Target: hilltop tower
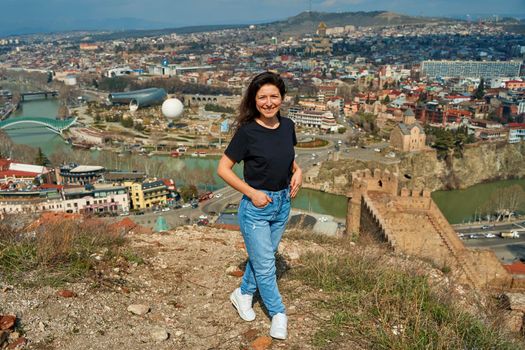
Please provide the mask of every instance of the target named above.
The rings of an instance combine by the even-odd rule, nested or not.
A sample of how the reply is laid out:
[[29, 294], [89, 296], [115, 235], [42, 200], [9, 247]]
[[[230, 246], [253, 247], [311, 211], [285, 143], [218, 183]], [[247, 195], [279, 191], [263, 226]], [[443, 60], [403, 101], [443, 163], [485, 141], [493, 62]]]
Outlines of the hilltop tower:
[[348, 200], [347, 223], [347, 234], [358, 234], [360, 230], [360, 225], [362, 198], [370, 191], [374, 191], [386, 193], [396, 197], [398, 193], [399, 183], [398, 174], [394, 174], [387, 170], [374, 169], [373, 175], [369, 169], [352, 173], [352, 184], [350, 196]]
[[321, 21], [318, 26], [317, 31], [317, 35], [319, 35], [321, 37], [325, 37], [326, 35], [327, 25], [323, 22]]

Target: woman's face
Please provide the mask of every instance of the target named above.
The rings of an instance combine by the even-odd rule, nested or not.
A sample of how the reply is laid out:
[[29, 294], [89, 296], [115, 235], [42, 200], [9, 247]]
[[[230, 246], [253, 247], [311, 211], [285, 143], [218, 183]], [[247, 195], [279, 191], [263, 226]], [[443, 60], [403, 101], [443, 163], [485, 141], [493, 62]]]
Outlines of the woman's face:
[[256, 99], [256, 107], [260, 114], [260, 118], [271, 118], [275, 117], [280, 108], [282, 101], [282, 97], [279, 90], [275, 85], [269, 84], [265, 84], [257, 91], [255, 99]]

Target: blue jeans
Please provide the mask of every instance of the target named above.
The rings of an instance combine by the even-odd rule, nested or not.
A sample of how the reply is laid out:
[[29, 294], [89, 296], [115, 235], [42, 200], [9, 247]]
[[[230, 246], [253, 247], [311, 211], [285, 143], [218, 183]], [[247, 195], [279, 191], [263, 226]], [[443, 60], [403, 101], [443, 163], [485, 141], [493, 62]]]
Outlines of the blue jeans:
[[244, 240], [249, 259], [245, 271], [240, 288], [242, 294], [253, 295], [258, 290], [271, 318], [278, 313], [285, 313], [285, 308], [277, 284], [275, 260], [275, 254], [289, 218], [290, 208], [290, 197], [289, 188], [279, 191], [263, 191], [273, 200], [262, 208], [255, 207], [250, 199], [244, 195], [241, 200], [238, 213], [240, 227]]

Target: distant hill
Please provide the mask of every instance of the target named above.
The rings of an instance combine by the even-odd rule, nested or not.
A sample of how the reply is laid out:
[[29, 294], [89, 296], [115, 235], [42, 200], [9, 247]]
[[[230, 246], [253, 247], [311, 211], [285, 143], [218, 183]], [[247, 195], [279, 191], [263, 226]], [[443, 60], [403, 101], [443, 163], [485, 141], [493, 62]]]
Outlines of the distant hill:
[[322, 12], [303, 12], [295, 16], [282, 21], [277, 21], [266, 25], [285, 34], [302, 34], [314, 32], [321, 21], [325, 23], [328, 27], [334, 27], [347, 25], [362, 26], [368, 27], [373, 26], [398, 25], [441, 22], [445, 21], [449, 22], [454, 20], [441, 18], [423, 17], [415, 17], [391, 12], [383, 11], [363, 12], [326, 13]]
[[154, 29], [144, 30], [132, 30], [116, 31], [116, 32], [93, 35], [92, 39], [96, 41], [115, 40], [122, 39], [140, 37], [155, 37], [172, 34], [184, 34], [205, 32], [229, 29], [244, 28], [249, 25], [201, 25], [199, 26], [190, 26], [175, 28]]

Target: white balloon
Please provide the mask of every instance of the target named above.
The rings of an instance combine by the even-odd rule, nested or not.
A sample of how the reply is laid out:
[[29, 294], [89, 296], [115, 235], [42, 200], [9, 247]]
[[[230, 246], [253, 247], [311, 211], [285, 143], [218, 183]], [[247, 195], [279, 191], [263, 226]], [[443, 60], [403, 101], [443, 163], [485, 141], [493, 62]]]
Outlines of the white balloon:
[[169, 98], [164, 101], [162, 105], [162, 111], [163, 115], [167, 118], [176, 118], [182, 114], [184, 107], [181, 101], [175, 98]]

